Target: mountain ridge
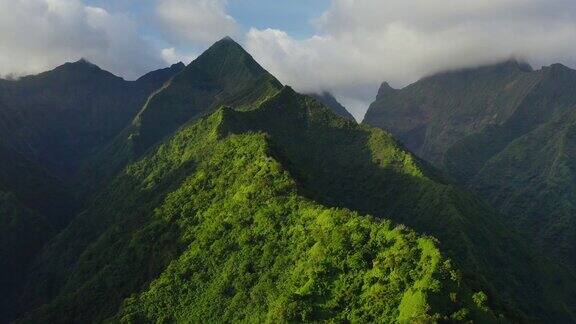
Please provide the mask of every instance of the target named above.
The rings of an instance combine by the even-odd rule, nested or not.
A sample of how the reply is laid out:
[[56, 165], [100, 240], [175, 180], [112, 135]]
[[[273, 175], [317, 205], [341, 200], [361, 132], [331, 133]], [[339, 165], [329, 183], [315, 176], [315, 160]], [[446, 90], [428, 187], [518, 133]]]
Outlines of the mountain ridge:
[[[257, 131], [257, 120], [270, 120], [270, 114], [276, 115], [276, 121], [297, 120], [311, 118], [329, 122], [325, 127], [359, 127], [353, 122], [337, 117], [329, 110], [310, 98], [298, 95], [287, 86], [275, 96], [262, 104], [258, 108], [241, 111], [223, 107], [195, 122], [190, 122], [140, 160], [121, 173], [94, 204], [71, 225], [53, 244], [51, 253], [44, 255], [44, 262], [52, 262], [70, 254], [69, 249], [78, 248], [78, 238], [96, 241], [95, 245], [87, 245], [76, 261], [56, 261], [74, 265], [70, 272], [56, 274], [69, 278], [51, 303], [28, 320], [54, 321], [65, 313], [65, 320], [92, 320], [86, 314], [98, 314], [99, 321], [113, 315], [116, 320], [154, 321], [160, 314], [176, 319], [191, 320], [214, 316], [237, 320], [244, 318], [304, 320], [322, 316], [353, 319], [399, 318], [409, 319], [413, 316], [437, 316], [426, 312], [427, 294], [441, 293], [444, 306], [437, 306], [438, 316], [449, 316], [465, 304], [470, 304], [468, 311], [453, 316], [486, 316], [490, 319], [490, 312], [474, 306], [470, 291], [460, 287], [463, 301], [455, 303], [448, 300], [447, 293], [428, 289], [427, 279], [407, 290], [405, 300], [398, 299], [398, 294], [392, 299], [384, 299], [374, 310], [384, 307], [393, 313], [378, 314], [359, 308], [355, 314], [347, 312], [337, 304], [324, 306], [311, 300], [294, 301], [287, 304], [281, 299], [271, 305], [267, 303], [220, 303], [230, 297], [209, 289], [211, 285], [219, 286], [216, 273], [195, 268], [193, 258], [200, 258], [199, 251], [209, 251], [216, 262], [250, 262], [246, 269], [260, 269], [257, 273], [273, 273], [275, 268], [264, 259], [254, 256], [248, 259], [242, 259], [234, 253], [225, 253], [225, 246], [246, 244], [240, 236], [237, 243], [226, 243], [233, 233], [248, 231], [253, 228], [265, 231], [243, 234], [262, 238], [249, 245], [249, 250], [240, 249], [249, 255], [262, 248], [273, 262], [284, 262], [281, 257], [264, 246], [258, 248], [255, 242], [261, 241], [276, 246], [276, 235], [264, 238], [265, 233], [290, 233], [298, 228], [285, 232], [295, 220], [306, 229], [322, 210], [328, 222], [350, 221], [348, 227], [361, 220], [350, 216], [346, 210], [326, 209], [311, 200], [294, 196], [300, 190], [295, 187], [299, 180], [294, 181], [276, 157], [277, 146], [268, 144], [268, 137], [277, 138], [275, 134], [266, 135]], [[121, 300], [114, 300], [90, 293], [87, 289], [105, 289], [105, 282], [96, 279], [102, 276], [124, 276], [131, 273], [135, 274], [126, 283], [122, 280], [113, 284], [124, 297], [132, 296], [116, 309]], [[205, 293], [193, 299], [187, 290], [172, 289], [158, 294], [157, 289], [164, 291], [164, 287], [187, 287], [189, 281], [173, 281], [186, 273], [204, 273], [210, 286], [192, 280]], [[141, 269], [140, 262], [147, 263], [148, 253], [152, 253], [152, 278], [159, 277], [150, 286], [150, 291], [129, 295], [136, 288], [150, 281], [145, 274], [137, 274]], [[242, 299], [243, 292], [253, 288], [251, 281], [244, 282], [242, 278], [250, 278], [249, 274], [233, 276], [241, 280], [233, 285], [247, 285], [245, 289], [231, 292], [233, 299]], [[138, 253], [130, 247], [135, 240], [145, 245], [159, 244], [155, 252]], [[192, 231], [197, 234], [187, 237], [193, 241], [177, 249], [180, 232]], [[172, 293], [177, 303], [170, 308], [157, 298]], [[221, 232], [219, 225], [211, 231], [211, 217], [204, 213], [209, 213], [226, 224]], [[284, 219], [286, 213], [288, 223], [275, 225], [278, 231], [269, 232], [264, 225]], [[313, 284], [309, 284], [300, 294], [324, 294]], [[305, 245], [312, 252], [324, 243], [314, 241], [314, 235]], [[337, 293], [334, 297], [356, 303], [365, 302]], [[364, 219], [362, 226], [388, 226], [386, 222], [381, 224]], [[269, 286], [255, 277], [257, 283], [255, 292]], [[155, 243], [146, 239], [150, 235], [160, 235], [164, 238]], [[149, 312], [142, 305], [157, 305], [158, 311]], [[321, 282], [332, 283], [332, 276], [326, 272]], [[429, 242], [422, 238], [423, 250], [433, 249]], [[213, 296], [211, 304], [204, 304], [202, 296]], [[309, 103], [314, 108], [302, 110], [301, 101]], [[234, 305], [253, 308], [253, 313], [243, 311]], [[73, 300], [79, 292], [85, 297], [80, 303]], [[287, 287], [293, 287], [289, 280], [279, 279]], [[117, 246], [113, 259], [109, 253], [112, 246]], [[229, 215], [220, 209], [228, 210], [228, 206], [236, 212]], [[154, 209], [159, 213], [169, 213], [156, 219]], [[345, 271], [339, 266], [333, 265], [332, 271]], [[254, 227], [240, 225], [244, 222], [254, 222]], [[222, 249], [213, 245], [214, 240], [223, 244]], [[183, 312], [181, 307], [196, 309], [192, 312]], [[313, 308], [312, 314], [304, 309], [305, 304]], [[346, 234], [335, 231], [332, 235], [339, 237]], [[348, 266], [362, 267], [363, 261]], [[333, 258], [344, 260], [342, 255], [334, 254]], [[449, 278], [449, 272], [442, 272], [442, 277]], [[299, 277], [305, 274], [297, 271], [293, 274]], [[327, 252], [334, 250], [330, 245], [326, 245]], [[174, 261], [169, 266], [164, 257]], [[291, 294], [291, 288], [286, 290], [288, 299]], [[221, 233], [213, 239], [210, 233]], [[144, 204], [139, 211], [132, 208]], [[279, 295], [270, 290], [270, 297]], [[100, 228], [100, 233], [92, 233], [96, 228]], [[75, 245], [68, 244], [69, 239], [75, 241]], [[447, 262], [442, 267], [452, 268]], [[130, 192], [129, 196], [124, 196], [123, 191]], [[299, 250], [295, 245], [290, 251]], [[120, 196], [124, 199], [109, 199]], [[267, 203], [258, 203], [263, 198]], [[324, 222], [323, 218], [318, 218], [318, 222]], [[436, 251], [429, 256], [435, 258]], [[365, 249], [374, 243], [367, 243]], [[118, 232], [120, 223], [123, 230]], [[213, 191], [213, 186], [221, 189]], [[200, 207], [207, 203], [210, 207]], [[284, 267], [293, 268], [288, 263]], [[399, 233], [405, 230], [398, 228]]]
[[3, 104], [0, 108], [0, 115], [11, 121], [3, 135], [5, 141], [23, 153], [44, 165], [53, 172], [61, 176], [68, 176], [74, 173], [87, 158], [113, 138], [134, 116], [148, 94], [161, 85], [177, 72], [180, 65], [174, 65], [170, 68], [155, 71], [136, 81], [126, 81], [85, 60], [66, 63], [50, 71], [23, 77], [17, 80], [0, 83], [0, 100]]
[[335, 98], [333, 94], [327, 91], [325, 91], [318, 93], [314, 93], [308, 94], [323, 103], [326, 107], [330, 108], [333, 112], [340, 116], [350, 120], [356, 121], [353, 115]]
[[437, 75], [380, 98], [373, 105], [364, 122], [389, 130], [420, 156], [443, 168], [449, 176], [480, 195], [506, 215], [504, 219], [508, 225], [533, 238], [533, 245], [571, 269], [575, 269], [576, 243], [571, 238], [576, 231], [575, 209], [573, 205], [576, 179], [571, 164], [573, 139], [570, 135], [574, 121], [572, 117], [576, 104], [576, 71], [561, 64], [556, 64], [534, 71], [513, 62], [495, 66]]

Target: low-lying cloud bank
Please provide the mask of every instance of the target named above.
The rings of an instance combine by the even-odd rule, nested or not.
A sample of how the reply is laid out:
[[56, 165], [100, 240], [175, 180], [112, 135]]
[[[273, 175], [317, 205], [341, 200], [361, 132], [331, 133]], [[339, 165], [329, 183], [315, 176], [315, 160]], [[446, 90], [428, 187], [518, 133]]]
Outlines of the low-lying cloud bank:
[[514, 57], [526, 60], [536, 67], [558, 62], [576, 67], [576, 4], [570, 0], [333, 0], [326, 12], [312, 22], [316, 28], [315, 35], [306, 39], [296, 39], [282, 30], [253, 28], [240, 25], [227, 11], [228, 0], [150, 0], [143, 13], [130, 11], [136, 2], [124, 0], [125, 5], [106, 6], [104, 1], [74, 0], [0, 0], [0, 75], [12, 73], [18, 75], [42, 71], [62, 63], [84, 57], [102, 67], [127, 78], [134, 78], [149, 70], [180, 60], [190, 60], [209, 44], [225, 35], [230, 35], [241, 41], [257, 60], [284, 82], [306, 92], [327, 90], [333, 92], [358, 118], [362, 116], [381, 82], [385, 80], [396, 86], [401, 86], [438, 71], [491, 63]]

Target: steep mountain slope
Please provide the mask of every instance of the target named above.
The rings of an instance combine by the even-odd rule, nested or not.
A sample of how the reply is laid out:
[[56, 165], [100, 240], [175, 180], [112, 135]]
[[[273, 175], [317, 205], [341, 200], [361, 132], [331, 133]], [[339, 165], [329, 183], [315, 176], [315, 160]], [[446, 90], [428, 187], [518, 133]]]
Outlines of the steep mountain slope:
[[[151, 96], [129, 126], [89, 163], [82, 178], [96, 195], [62, 232], [49, 242], [27, 268], [26, 281], [9, 296], [0, 320], [19, 318], [21, 322], [97, 322], [302, 321], [405, 322], [451, 321], [576, 322], [576, 282], [574, 274], [554, 265], [530, 249], [522, 238], [501, 223], [502, 216], [468, 193], [458, 189], [427, 163], [417, 159], [386, 132], [339, 117], [312, 97], [299, 95], [261, 68], [240, 46], [228, 38], [217, 43]], [[46, 218], [28, 207], [9, 185], [0, 184], [0, 206], [30, 223]], [[517, 75], [529, 73], [526, 68], [514, 63]], [[12, 123], [12, 119], [0, 116], [0, 122]]]
[[350, 120], [355, 121], [355, 119], [351, 113], [341, 104], [337, 100], [330, 92], [324, 92], [320, 93], [316, 93], [308, 94], [332, 110], [336, 114], [340, 116]]
[[84, 160], [116, 136], [135, 116], [149, 94], [160, 86], [183, 68], [183, 64], [176, 64], [169, 68], [149, 73], [136, 81], [130, 82], [113, 75], [84, 60], [73, 63], [67, 63], [53, 70], [36, 75], [24, 77], [15, 81], [0, 80], [0, 122], [4, 127], [1, 132], [2, 137], [15, 148], [44, 165], [52, 171], [60, 175], [67, 175], [77, 170]]
[[576, 270], [576, 106], [572, 110], [557, 116], [554, 120], [539, 127], [535, 130], [509, 144], [504, 150], [488, 160], [477, 175], [469, 182], [469, 186], [482, 195], [509, 215], [509, 223], [520, 228], [532, 238], [532, 242], [543, 251], [571, 268]]
[[4, 322], [11, 316], [12, 312], [11, 308], [6, 299], [14, 294], [15, 290], [26, 275], [29, 263], [42, 247], [55, 233], [54, 229], [41, 214], [30, 209], [21, 203], [11, 191], [0, 184], [0, 288], [2, 299], [0, 302], [0, 319]]
[[190, 64], [178, 75], [161, 89], [151, 96], [128, 128], [123, 131], [108, 148], [99, 154], [84, 170], [83, 185], [88, 186], [84, 190], [90, 192], [125, 166], [139, 157], [147, 150], [164, 138], [170, 135], [186, 122], [197, 119], [213, 111], [219, 106], [225, 104], [240, 109], [256, 104], [275, 94], [281, 87], [280, 83], [266, 71], [239, 45], [227, 36], [216, 43]]
[[576, 71], [561, 65], [557, 64], [532, 73], [533, 77], [537, 78], [537, 82], [517, 105], [513, 114], [503, 122], [483, 129], [469, 138], [463, 138], [447, 151], [445, 159], [446, 165], [450, 167], [451, 173], [458, 178], [472, 178], [480, 171], [484, 163], [502, 151], [512, 142], [546, 124], [558, 119], [562, 119], [562, 115], [576, 108]]
[[61, 228], [67, 224], [69, 215], [74, 209], [73, 201], [68, 193], [66, 188], [59, 179], [51, 175], [41, 166], [37, 162], [32, 161], [9, 146], [0, 139], [0, 182], [6, 189], [10, 189], [19, 199], [24, 204], [30, 208], [41, 212], [49, 218], [49, 223], [56, 227]]
[[535, 71], [514, 62], [499, 65], [443, 74], [425, 79], [401, 90], [384, 88], [366, 118], [365, 123], [380, 126], [398, 135], [408, 146], [429, 160], [443, 167], [449, 175], [478, 192], [496, 207], [507, 214], [506, 220], [510, 226], [521, 229], [542, 252], [554, 256], [559, 261], [576, 270], [576, 245], [574, 239], [576, 219], [574, 207], [576, 183], [572, 163], [574, 139], [571, 135], [576, 107], [576, 71], [558, 64]]
[[421, 233], [427, 233], [439, 238], [445, 251], [458, 263], [464, 274], [475, 281], [495, 299], [503, 298], [499, 301], [509, 305], [498, 306], [521, 309], [528, 316], [549, 320], [574, 319], [574, 287], [560, 287], [551, 277], [568, 283], [574, 274], [563, 275], [564, 271], [531, 252], [517, 235], [502, 225], [500, 216], [479, 201], [443, 180], [434, 169], [409, 154], [388, 135], [371, 128], [357, 128], [353, 125], [342, 125], [316, 103], [307, 101], [286, 90], [279, 96], [263, 105], [258, 112], [244, 114], [247, 125], [238, 128], [244, 131], [259, 131], [270, 135], [278, 156], [299, 182], [305, 196], [329, 205], [348, 208], [407, 225]]
[[2, 296], [0, 303], [0, 314], [7, 313], [6, 299], [23, 279], [30, 263], [45, 243], [68, 223], [75, 209], [74, 201], [65, 188], [57, 179], [51, 176], [40, 166], [26, 158], [12, 149], [0, 139], [0, 289]]
[[[11, 299], [29, 269], [30, 263], [47, 242], [68, 224], [80, 207], [69, 186], [70, 176], [84, 160], [98, 150], [120, 132], [136, 114], [136, 108], [141, 105], [148, 94], [182, 69], [183, 64], [152, 72], [133, 82], [125, 81], [81, 59], [77, 62], [65, 64], [51, 71], [13, 81], [0, 80], [0, 289], [2, 296], [0, 303], [0, 314], [12, 313]], [[0, 315], [0, 323], [5, 321]]]
[[[262, 123], [283, 124], [281, 131], [287, 134], [295, 118], [301, 118], [319, 132], [363, 132], [354, 123], [340, 119], [311, 99], [296, 94], [288, 88], [256, 110], [240, 112], [224, 108], [182, 129], [138, 162], [127, 167], [102, 194], [46, 251], [40, 269], [54, 269], [55, 282], [34, 283], [34, 288], [60, 286], [51, 302], [27, 319], [32, 322], [100, 321], [105, 320], [133, 322], [174, 321], [293, 321], [312, 320], [389, 321], [437, 318], [496, 320], [485, 301], [485, 295], [474, 291], [440, 251], [434, 239], [418, 236], [403, 227], [393, 227], [389, 221], [379, 221], [344, 209], [330, 208], [306, 198], [300, 192], [309, 190], [284, 167], [289, 164], [278, 150], [284, 141], [275, 141], [277, 135], [258, 131]], [[405, 171], [402, 166], [408, 156], [388, 138], [385, 146], [399, 154], [387, 156], [381, 167], [413, 174], [412, 163]]]
[[[428, 166], [411, 155], [386, 133], [340, 118], [316, 101], [286, 88], [256, 108], [241, 111], [224, 108], [183, 128], [137, 162], [127, 167], [75, 221], [53, 242], [38, 261], [24, 300], [49, 301], [29, 317], [28, 321], [100, 321], [106, 319], [136, 321], [220, 319], [268, 321], [324, 319], [370, 321], [408, 320], [433, 316], [495, 321], [488, 305], [512, 320], [574, 321], [574, 278], [537, 256], [498, 221], [498, 216], [477, 200], [444, 181]], [[391, 231], [390, 222], [361, 217], [349, 209], [402, 223], [439, 238], [439, 242], [414, 236], [402, 226]]]
[[413, 152], [438, 166], [442, 165], [446, 150], [464, 137], [479, 132], [489, 125], [501, 124], [514, 114], [518, 106], [538, 81], [538, 75], [528, 66], [515, 61], [509, 61], [496, 65], [444, 73], [425, 78], [400, 90], [391, 88], [386, 82], [382, 84], [375, 102], [370, 107], [362, 123], [382, 128], [389, 131], [406, 145]]

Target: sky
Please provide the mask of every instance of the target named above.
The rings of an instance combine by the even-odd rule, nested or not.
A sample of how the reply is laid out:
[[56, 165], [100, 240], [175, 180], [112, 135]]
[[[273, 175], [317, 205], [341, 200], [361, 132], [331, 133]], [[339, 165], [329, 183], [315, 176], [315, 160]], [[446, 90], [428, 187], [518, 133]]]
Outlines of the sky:
[[512, 58], [526, 61], [536, 68], [555, 63], [576, 67], [576, 0], [295, 0], [283, 1], [261, 0], [0, 0], [0, 76], [18, 76], [45, 71], [66, 62], [85, 58], [101, 67], [127, 79], [134, 79], [147, 72], [180, 61], [188, 63], [214, 42], [227, 35], [238, 41], [262, 65], [283, 82], [302, 92], [330, 91], [360, 120], [373, 99], [380, 84], [385, 80], [395, 87], [401, 87], [437, 72], [494, 63]]

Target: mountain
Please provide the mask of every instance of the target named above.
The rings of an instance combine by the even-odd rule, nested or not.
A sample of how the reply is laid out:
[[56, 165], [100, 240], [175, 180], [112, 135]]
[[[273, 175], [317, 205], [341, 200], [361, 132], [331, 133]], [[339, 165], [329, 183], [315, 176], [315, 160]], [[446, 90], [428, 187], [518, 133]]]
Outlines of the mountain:
[[149, 94], [164, 83], [183, 68], [183, 64], [176, 64], [169, 68], [149, 73], [136, 81], [126, 81], [82, 59], [73, 63], [67, 63], [50, 71], [12, 81], [0, 80], [0, 123], [4, 126], [0, 134], [4, 140], [19, 151], [47, 167], [50, 171], [62, 176], [67, 176], [77, 171], [84, 161], [112, 139], [133, 119]]
[[[74, 201], [65, 186], [56, 178], [50, 175], [44, 168], [13, 150], [0, 139], [0, 265], [0, 289], [3, 293], [3, 297], [11, 293], [24, 278], [31, 261], [37, 254], [47, 241], [66, 226], [72, 216], [76, 207]], [[0, 303], [0, 315], [6, 312], [4, 299]]]
[[341, 104], [337, 100], [330, 92], [324, 92], [320, 93], [316, 93], [308, 94], [329, 108], [335, 113], [340, 116], [350, 120], [355, 121], [355, 119], [351, 113], [349, 113], [347, 109]]
[[439, 166], [443, 163], [446, 150], [464, 137], [478, 132], [489, 125], [500, 124], [512, 116], [528, 93], [538, 83], [538, 77], [529, 66], [515, 61], [508, 61], [500, 64], [437, 74], [423, 79], [402, 89], [393, 89], [385, 82], [381, 86], [376, 99], [367, 112], [363, 122], [389, 131], [415, 153]]
[[92, 192], [128, 164], [140, 157], [149, 149], [171, 134], [186, 122], [197, 119], [214, 111], [221, 105], [230, 105], [241, 109], [262, 101], [278, 92], [281, 87], [280, 82], [265, 70], [231, 38], [225, 38], [217, 42], [190, 64], [179, 74], [149, 98], [130, 125], [103, 151], [84, 168], [81, 185], [84, 192]]
[[[311, 200], [298, 192], [305, 189], [286, 167], [293, 161], [278, 150], [285, 139], [274, 140], [276, 135], [256, 130], [264, 123], [284, 124], [279, 134], [287, 133], [294, 119], [309, 119], [312, 130], [321, 125], [332, 131], [354, 131], [354, 124], [337, 117], [317, 103], [287, 88], [255, 110], [240, 112], [225, 108], [186, 126], [120, 174], [98, 199], [55, 240], [46, 253], [42, 270], [73, 255], [72, 267], [53, 274], [60, 277], [62, 287], [47, 306], [41, 308], [26, 320], [33, 322], [137, 321], [148, 322], [162, 320], [190, 322], [199, 321], [282, 321], [331, 320], [388, 321], [451, 316], [455, 318], [494, 318], [481, 293], [474, 295], [447, 258], [440, 252], [434, 239], [418, 236], [412, 231], [341, 208], [331, 208]], [[52, 282], [33, 287], [53, 286]]]
[[457, 187], [432, 166], [414, 156], [386, 132], [339, 117], [315, 99], [282, 86], [233, 41], [226, 38], [213, 46], [145, 103], [134, 122], [115, 141], [111, 147], [128, 140], [135, 146], [122, 146], [131, 155], [122, 162], [120, 168], [68, 226], [42, 250], [13, 304], [24, 322], [297, 321], [403, 322], [441, 320], [491, 322], [574, 322], [576, 303], [574, 274], [554, 264], [532, 250], [522, 237], [502, 223], [502, 216], [475, 197]]
[[407, 146], [421, 156], [441, 167], [453, 178], [477, 192], [505, 214], [508, 225], [521, 231], [541, 251], [574, 270], [576, 266], [576, 208], [576, 175], [574, 171], [574, 114], [576, 110], [576, 71], [558, 64], [535, 71], [525, 64], [511, 61], [496, 65], [445, 73], [426, 78], [398, 91], [384, 86], [363, 122], [384, 128], [400, 138]]
[[0, 289], [3, 293], [0, 302], [0, 314], [11, 313], [9, 296], [15, 293], [30, 267], [31, 262], [48, 241], [65, 228], [81, 207], [72, 186], [74, 173], [86, 159], [103, 147], [123, 129], [136, 114], [138, 106], [142, 105], [147, 95], [181, 70], [184, 64], [152, 72], [133, 82], [125, 81], [84, 60], [73, 63], [67, 63], [51, 71], [15, 80], [0, 80]]
[[[176, 65], [128, 83], [84, 61], [68, 64], [42, 75], [51, 80], [75, 80], [59, 98], [73, 97], [71, 109], [85, 112], [88, 105], [96, 114], [88, 119], [113, 127], [95, 127], [91, 142], [74, 154], [39, 154], [38, 147], [75, 148], [47, 118], [45, 124], [20, 112], [60, 111], [50, 104], [47, 85], [27, 88], [37, 104], [27, 106], [26, 100], [6, 95], [0, 96], [0, 132], [0, 255], [10, 265], [0, 270], [3, 297], [0, 301], [0, 321], [29, 323], [120, 322], [280, 321], [419, 322], [449, 321], [500, 322], [576, 322], [575, 273], [553, 263], [539, 253], [509, 224], [504, 216], [458, 186], [432, 165], [416, 157], [387, 132], [338, 116], [320, 100], [299, 94], [278, 82], [231, 38], [220, 40], [188, 66]], [[151, 93], [141, 95], [141, 107], [107, 107], [116, 94], [109, 88], [115, 84], [126, 85], [123, 101], [137, 103], [128, 91], [149, 83]], [[537, 128], [536, 136], [553, 136], [563, 143], [571, 139], [570, 110], [565, 110], [551, 127]], [[519, 62], [509, 62], [493, 68], [500, 73], [537, 73]], [[567, 175], [572, 166], [569, 154], [554, 170]], [[86, 85], [77, 91], [89, 102], [77, 102], [71, 92], [75, 85]], [[441, 151], [444, 141], [425, 142], [430, 151]], [[402, 92], [383, 85], [378, 98]], [[0, 81], [2, 89], [18, 89], [14, 84], [24, 80]], [[58, 112], [63, 126], [75, 116]], [[108, 122], [120, 114], [125, 125]], [[395, 125], [400, 129], [411, 122], [408, 117]], [[561, 157], [572, 152], [569, 146], [562, 146]], [[60, 140], [43, 142], [39, 134]], [[551, 141], [545, 152], [560, 148]], [[72, 207], [72, 212], [62, 213], [64, 207]]]

